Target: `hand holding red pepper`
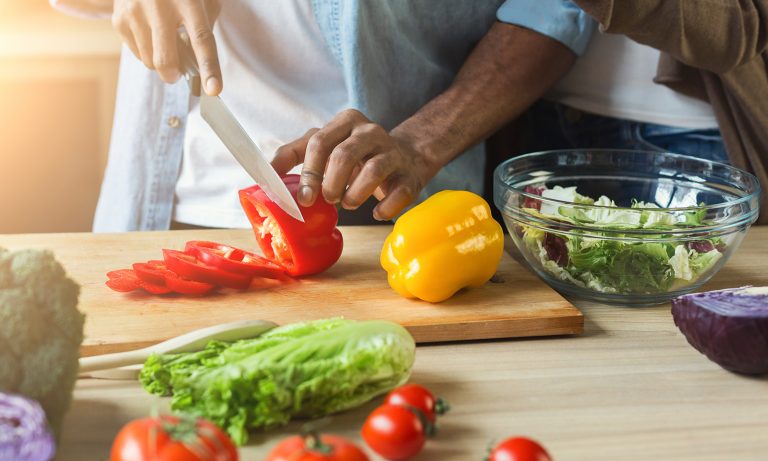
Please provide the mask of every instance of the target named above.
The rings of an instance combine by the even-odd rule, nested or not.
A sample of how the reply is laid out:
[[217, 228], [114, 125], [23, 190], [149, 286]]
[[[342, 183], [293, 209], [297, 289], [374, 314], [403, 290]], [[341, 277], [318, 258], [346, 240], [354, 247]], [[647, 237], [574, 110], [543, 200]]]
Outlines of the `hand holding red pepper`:
[[323, 128], [310, 130], [302, 137], [278, 149], [276, 156], [272, 163], [278, 173], [285, 174], [298, 164], [304, 163], [297, 197], [300, 205], [309, 206], [316, 203], [320, 191], [325, 201], [339, 203], [346, 209], [356, 209], [373, 194], [381, 201], [374, 210], [374, 218], [381, 220], [392, 219], [417, 197], [421, 190], [437, 172], [439, 168], [437, 161], [417, 150], [410, 137], [398, 134], [397, 128], [390, 132], [370, 120], [358, 110], [348, 109], [338, 114]]

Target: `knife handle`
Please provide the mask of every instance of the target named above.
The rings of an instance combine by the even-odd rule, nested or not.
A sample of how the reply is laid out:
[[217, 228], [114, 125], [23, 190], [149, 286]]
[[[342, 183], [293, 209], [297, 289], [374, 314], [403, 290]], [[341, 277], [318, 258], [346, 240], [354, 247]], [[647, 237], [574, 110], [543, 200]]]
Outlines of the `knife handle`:
[[197, 61], [190, 40], [189, 36], [183, 28], [179, 30], [179, 34], [177, 44], [180, 65], [180, 69], [186, 79], [192, 94], [198, 97], [201, 95], [201, 81]]

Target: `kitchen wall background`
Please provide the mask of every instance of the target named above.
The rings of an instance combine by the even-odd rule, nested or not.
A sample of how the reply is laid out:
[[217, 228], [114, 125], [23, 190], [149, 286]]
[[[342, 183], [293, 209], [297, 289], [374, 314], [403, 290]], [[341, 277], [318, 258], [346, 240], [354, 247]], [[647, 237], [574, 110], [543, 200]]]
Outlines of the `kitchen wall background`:
[[0, 0], [0, 233], [57, 232], [89, 231], [106, 160], [110, 135], [119, 58], [120, 40], [107, 20], [91, 20], [68, 17], [52, 9], [46, 0]]

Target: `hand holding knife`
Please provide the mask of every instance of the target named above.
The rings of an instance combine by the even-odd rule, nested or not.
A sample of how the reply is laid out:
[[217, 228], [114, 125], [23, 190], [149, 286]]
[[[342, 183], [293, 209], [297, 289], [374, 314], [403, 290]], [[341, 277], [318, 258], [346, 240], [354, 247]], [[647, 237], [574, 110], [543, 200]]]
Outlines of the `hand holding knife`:
[[201, 82], [197, 62], [186, 32], [182, 31], [178, 40], [179, 48], [180, 66], [193, 95], [200, 98], [200, 107], [202, 118], [208, 123], [230, 152], [246, 171], [263, 190], [271, 200], [287, 213], [299, 221], [304, 221], [300, 208], [280, 177], [264, 157], [260, 149], [248, 135], [234, 116], [224, 103], [219, 96], [210, 96], [201, 90]]

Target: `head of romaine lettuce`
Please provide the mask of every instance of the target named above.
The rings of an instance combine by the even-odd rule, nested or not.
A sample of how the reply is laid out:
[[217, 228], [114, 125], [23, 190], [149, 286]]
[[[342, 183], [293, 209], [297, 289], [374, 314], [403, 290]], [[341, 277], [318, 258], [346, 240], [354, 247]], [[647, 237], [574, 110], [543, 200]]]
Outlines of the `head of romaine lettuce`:
[[171, 407], [175, 410], [207, 418], [227, 431], [237, 444], [246, 443], [248, 429], [273, 427], [287, 423], [293, 417], [317, 417], [355, 407], [405, 382], [409, 376], [415, 355], [415, 342], [402, 326], [386, 321], [356, 321], [341, 319], [330, 319], [288, 325], [271, 330], [254, 339], [243, 340], [232, 343], [211, 342], [205, 350], [193, 353], [154, 355], [147, 360], [139, 378], [146, 390], [152, 393], [172, 396]]

